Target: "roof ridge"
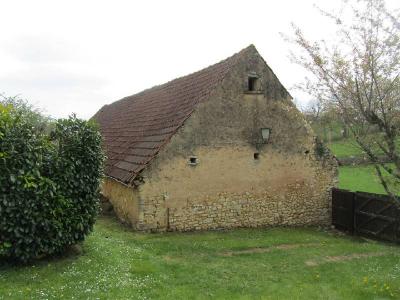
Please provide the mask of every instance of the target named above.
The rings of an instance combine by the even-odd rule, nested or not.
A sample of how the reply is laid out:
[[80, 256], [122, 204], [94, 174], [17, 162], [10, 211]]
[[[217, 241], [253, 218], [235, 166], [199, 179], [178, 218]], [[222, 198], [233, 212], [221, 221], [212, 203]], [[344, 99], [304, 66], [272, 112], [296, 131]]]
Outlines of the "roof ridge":
[[179, 80], [186, 77], [199, 73], [203, 71], [216, 65], [221, 64], [236, 57], [236, 58], [242, 55], [246, 52], [252, 48], [255, 48], [253, 44], [252, 44], [247, 47], [241, 50], [226, 58], [221, 60], [216, 63], [208, 65], [208, 66], [194, 72], [178, 77], [158, 86], [162, 86], [172, 82], [176, 80]]
[[113, 102], [114, 103], [108, 104], [106, 104], [102, 107], [109, 105], [115, 104], [128, 98], [135, 97], [157, 89], [158, 88], [162, 88], [176, 81], [181, 80], [188, 77], [204, 71], [215, 66], [223, 63], [234, 58], [238, 58], [251, 49], [256, 49], [254, 45], [250, 43], [250, 45], [243, 49], [226, 58], [221, 60], [216, 63], [208, 65], [208, 66], [194, 72], [178, 77], [175, 78], [161, 84], [155, 85], [149, 88], [143, 90], [131, 95], [122, 98]]

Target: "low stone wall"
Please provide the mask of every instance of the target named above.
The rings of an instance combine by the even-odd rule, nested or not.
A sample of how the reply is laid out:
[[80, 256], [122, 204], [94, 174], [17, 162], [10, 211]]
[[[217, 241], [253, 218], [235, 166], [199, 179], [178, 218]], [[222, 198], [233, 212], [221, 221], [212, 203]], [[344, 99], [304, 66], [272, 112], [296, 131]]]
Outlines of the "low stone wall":
[[140, 196], [138, 191], [130, 187], [125, 186], [118, 182], [110, 178], [105, 178], [101, 187], [101, 193], [111, 204], [116, 215], [123, 223], [127, 224], [136, 229], [138, 229], [139, 215]]
[[[370, 159], [366, 156], [349, 156], [351, 157], [337, 158], [337, 160], [339, 165], [342, 166], [347, 166], [364, 165], [373, 164]], [[377, 158], [379, 163], [389, 163], [391, 162], [389, 158], [385, 156], [378, 156], [378, 158]]]
[[161, 197], [153, 197], [144, 208], [144, 218], [145, 222], [140, 229], [144, 230], [159, 231], [169, 230], [174, 231], [185, 231], [243, 227], [283, 226], [327, 225], [331, 224], [331, 201], [330, 188], [325, 195], [313, 195], [309, 187], [295, 185], [289, 186], [286, 194], [273, 195], [266, 192], [256, 195], [250, 193], [236, 194], [221, 193], [213, 197], [209, 196], [205, 199], [198, 199], [188, 200], [186, 205], [178, 208], [168, 207], [168, 200]]

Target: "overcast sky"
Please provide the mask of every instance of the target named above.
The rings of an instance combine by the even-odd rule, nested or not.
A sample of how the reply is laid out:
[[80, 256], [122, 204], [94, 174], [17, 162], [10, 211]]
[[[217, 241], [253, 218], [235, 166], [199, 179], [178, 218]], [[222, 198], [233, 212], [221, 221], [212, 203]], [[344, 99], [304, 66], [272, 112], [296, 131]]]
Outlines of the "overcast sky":
[[[313, 4], [326, 8], [340, 7], [341, 0], [327, 1], [316, 0], [242, 1], [227, 0], [175, 1], [98, 1], [39, 1], [0, 0], [0, 93], [10, 96], [18, 94], [54, 117], [64, 117], [74, 112], [82, 118], [89, 118], [104, 105], [147, 88], [193, 72], [215, 63], [241, 50], [253, 43], [281, 81], [289, 90], [299, 103], [304, 104], [309, 98], [291, 88], [304, 78], [304, 70], [290, 62], [288, 55], [293, 46], [282, 39], [279, 32], [290, 33], [290, 22], [298, 24], [310, 38], [328, 38], [335, 33], [331, 25], [318, 13]], [[395, 9], [398, 1], [390, 0], [388, 6]]]

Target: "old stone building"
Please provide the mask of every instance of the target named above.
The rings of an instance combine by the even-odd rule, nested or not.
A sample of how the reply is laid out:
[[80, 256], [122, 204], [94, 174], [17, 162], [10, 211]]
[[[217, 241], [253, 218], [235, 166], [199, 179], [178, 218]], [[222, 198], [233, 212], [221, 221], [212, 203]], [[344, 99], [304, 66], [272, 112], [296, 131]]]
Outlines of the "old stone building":
[[102, 187], [102, 193], [111, 202], [118, 217], [136, 229], [157, 231], [168, 230], [200, 230], [204, 229], [280, 225], [297, 225], [328, 224], [330, 220], [331, 188], [336, 182], [336, 163], [316, 140], [310, 127], [292, 102], [289, 94], [252, 44], [238, 53], [216, 64], [202, 70], [122, 99], [100, 109], [94, 117], [99, 122], [108, 158], [105, 171], [107, 176]]

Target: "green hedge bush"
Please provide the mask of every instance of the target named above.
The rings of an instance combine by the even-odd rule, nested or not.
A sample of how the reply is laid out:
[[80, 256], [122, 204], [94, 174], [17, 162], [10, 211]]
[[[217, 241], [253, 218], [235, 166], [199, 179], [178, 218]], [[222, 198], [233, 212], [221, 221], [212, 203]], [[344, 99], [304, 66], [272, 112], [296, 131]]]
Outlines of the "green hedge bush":
[[104, 158], [101, 148], [101, 136], [95, 125], [72, 116], [64, 120], [59, 120], [45, 129], [42, 123], [39, 129], [36, 120], [27, 116], [25, 112], [10, 105], [5, 106], [0, 103], [0, 256], [25, 261], [51, 254], [62, 252], [67, 246], [83, 241], [85, 236], [92, 230], [99, 207], [99, 185], [103, 174], [102, 169]]

